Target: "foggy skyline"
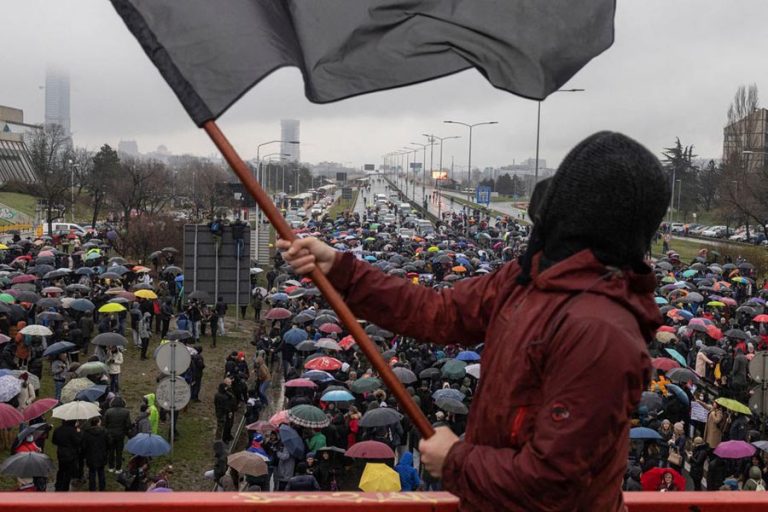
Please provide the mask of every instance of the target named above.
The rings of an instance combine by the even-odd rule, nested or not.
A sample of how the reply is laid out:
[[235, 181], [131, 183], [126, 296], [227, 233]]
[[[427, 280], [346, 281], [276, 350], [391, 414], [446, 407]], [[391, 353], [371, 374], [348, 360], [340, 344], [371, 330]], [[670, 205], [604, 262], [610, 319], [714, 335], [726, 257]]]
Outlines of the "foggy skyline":
[[[768, 95], [768, 70], [763, 66], [762, 21], [768, 13], [768, 3], [750, 0], [735, 4], [709, 0], [651, 1], [618, 3], [615, 45], [586, 66], [563, 88], [584, 88], [586, 92], [554, 94], [542, 104], [541, 157], [553, 168], [571, 147], [587, 135], [602, 129], [621, 131], [639, 140], [657, 154], [679, 137], [684, 145], [693, 144], [699, 157], [720, 158], [727, 109], [738, 85], [756, 83]], [[190, 119], [108, 2], [101, 0], [61, 0], [55, 3], [38, 0], [5, 0], [1, 6], [9, 22], [4, 31], [5, 40], [15, 42], [13, 51], [0, 55], [0, 104], [24, 109], [26, 122], [43, 122], [45, 70], [50, 65], [68, 69], [70, 75], [72, 132], [75, 143], [95, 151], [104, 142], [116, 147], [119, 140], [136, 140], [142, 152], [150, 152], [163, 143], [174, 154], [214, 155], [216, 149]], [[254, 88], [224, 115], [219, 123], [244, 158], [254, 158], [257, 144], [280, 137], [280, 118], [301, 120], [301, 158], [306, 162], [335, 161], [355, 166], [382, 162], [382, 155], [415, 142], [426, 142], [423, 133], [463, 138], [445, 142], [444, 162], [467, 165], [467, 131], [461, 127], [442, 124], [447, 118], [467, 122], [498, 121], [499, 125], [477, 128], [473, 140], [473, 167], [500, 166], [535, 157], [536, 103], [493, 89], [475, 70], [410, 87], [371, 94], [328, 105], [313, 105], [304, 98], [302, 80], [297, 69], [280, 69]]]

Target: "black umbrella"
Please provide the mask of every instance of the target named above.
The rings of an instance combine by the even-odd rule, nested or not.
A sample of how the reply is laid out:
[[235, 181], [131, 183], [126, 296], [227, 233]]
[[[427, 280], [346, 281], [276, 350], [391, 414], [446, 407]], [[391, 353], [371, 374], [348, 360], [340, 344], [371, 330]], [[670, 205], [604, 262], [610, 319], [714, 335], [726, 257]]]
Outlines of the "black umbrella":
[[20, 302], [37, 303], [40, 299], [39, 295], [33, 292], [27, 291], [21, 291], [16, 297], [17, 301]]
[[54, 466], [52, 460], [45, 454], [34, 452], [24, 452], [8, 457], [0, 466], [0, 473], [7, 475], [23, 478], [46, 477], [52, 471]]
[[647, 391], [642, 393], [641, 399], [638, 406], [644, 406], [650, 411], [657, 411], [661, 409], [663, 401], [662, 397], [659, 394], [652, 392]]
[[69, 272], [64, 270], [53, 270], [43, 275], [43, 278], [47, 280], [55, 279], [69, 275]]
[[81, 298], [82, 299], [77, 299], [70, 303], [70, 308], [76, 311], [83, 312], [87, 312], [95, 310], [95, 305], [91, 301], [87, 299]]
[[723, 357], [726, 353], [726, 351], [721, 348], [714, 346], [705, 346], [700, 349], [706, 354], [718, 357]]
[[173, 341], [185, 341], [193, 339], [193, 335], [190, 331], [186, 330], [177, 330], [172, 331], [167, 334], [166, 339]]
[[59, 341], [48, 346], [43, 353], [43, 356], [47, 357], [50, 356], [55, 356], [59, 354], [72, 351], [77, 350], [77, 346], [75, 344], [68, 341]]
[[393, 371], [399, 380], [404, 384], [412, 384], [418, 380], [416, 375], [410, 370], [406, 368], [402, 367], [394, 367]]
[[81, 284], [75, 283], [76, 284], [71, 284], [65, 287], [65, 291], [72, 293], [78, 292], [81, 293], [89, 293], [91, 289], [90, 287]]
[[127, 341], [125, 337], [117, 333], [107, 332], [98, 335], [92, 339], [91, 343], [98, 346], [115, 346], [124, 347], [127, 345]]
[[696, 384], [700, 384], [701, 380], [699, 376], [692, 370], [688, 368], [673, 368], [666, 372], [665, 376], [673, 382], [678, 383], [686, 383], [690, 381], [694, 382]]
[[45, 311], [36, 315], [35, 319], [38, 321], [60, 321], [64, 320], [64, 316], [57, 312]]
[[36, 306], [41, 309], [56, 308], [61, 307], [61, 300], [57, 298], [53, 298], [49, 297], [50, 298], [42, 298], [36, 302]]
[[75, 274], [80, 275], [84, 275], [89, 276], [94, 274], [95, 272], [93, 268], [89, 267], [79, 267], [75, 272]]
[[449, 398], [440, 398], [435, 403], [437, 407], [447, 412], [457, 414], [464, 415], [468, 414], [468, 409], [466, 405], [459, 401], [455, 399]]
[[172, 253], [174, 254], [179, 252], [176, 248], [169, 246], [170, 247], [165, 247], [161, 249], [163, 251], [161, 252]]
[[117, 280], [121, 279], [121, 275], [117, 273], [113, 272], [105, 272], [99, 276], [99, 278], [104, 279]]
[[419, 379], [433, 379], [441, 375], [440, 369], [432, 367], [433, 368], [428, 368], [424, 370], [419, 373]]
[[394, 424], [402, 420], [403, 415], [394, 409], [387, 407], [378, 407], [380, 408], [373, 409], [365, 413], [360, 421], [360, 426], [367, 428], [382, 427]]
[[750, 339], [749, 338], [749, 334], [748, 336], [743, 330], [739, 329], [730, 329], [724, 333], [727, 337], [735, 339], [746, 340]]
[[209, 300], [209, 296], [207, 292], [200, 290], [196, 290], [191, 293], [188, 297], [190, 299], [199, 300], [204, 302], [208, 302]]

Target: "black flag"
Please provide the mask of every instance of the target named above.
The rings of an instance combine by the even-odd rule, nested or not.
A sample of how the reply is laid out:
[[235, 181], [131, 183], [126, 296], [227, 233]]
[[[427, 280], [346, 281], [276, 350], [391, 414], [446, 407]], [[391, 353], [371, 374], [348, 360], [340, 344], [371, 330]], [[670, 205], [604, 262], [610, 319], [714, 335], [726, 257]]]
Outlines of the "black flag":
[[542, 99], [568, 81], [579, 69], [613, 43], [614, 0], [114, 0], [112, 3], [198, 126], [221, 115], [231, 104], [272, 71], [284, 66], [296, 66], [303, 74], [307, 99], [321, 104], [364, 93], [417, 83], [475, 67], [496, 87], [529, 98]]

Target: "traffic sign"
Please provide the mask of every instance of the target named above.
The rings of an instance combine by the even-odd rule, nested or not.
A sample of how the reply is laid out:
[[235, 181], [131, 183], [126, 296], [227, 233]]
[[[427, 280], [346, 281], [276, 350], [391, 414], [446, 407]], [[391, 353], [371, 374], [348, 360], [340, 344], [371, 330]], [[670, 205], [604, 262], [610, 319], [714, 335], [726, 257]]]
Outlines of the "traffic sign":
[[768, 351], [761, 351], [756, 353], [754, 358], [749, 362], [749, 374], [756, 382], [762, 382], [768, 379]]
[[189, 403], [191, 396], [191, 388], [183, 378], [179, 377], [174, 378], [170, 377], [166, 377], [159, 382], [156, 392], [156, 397], [158, 405], [162, 408], [169, 411], [183, 409]]
[[485, 204], [489, 207], [491, 195], [491, 188], [487, 186], [478, 186], [476, 192], [476, 202], [479, 204]]
[[173, 372], [180, 374], [186, 371], [189, 367], [191, 363], [191, 356], [185, 345], [176, 341], [171, 341], [160, 346], [157, 350], [155, 356], [155, 361], [159, 370], [165, 375], [169, 375]]

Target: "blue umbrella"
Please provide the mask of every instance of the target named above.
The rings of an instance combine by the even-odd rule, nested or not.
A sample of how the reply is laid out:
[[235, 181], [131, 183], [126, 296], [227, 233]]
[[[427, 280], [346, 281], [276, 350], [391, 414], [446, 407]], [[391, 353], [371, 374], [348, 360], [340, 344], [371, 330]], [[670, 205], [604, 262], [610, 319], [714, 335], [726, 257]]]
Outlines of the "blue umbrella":
[[676, 361], [683, 367], [686, 367], [687, 365], [685, 358], [676, 350], [671, 348], [665, 348], [664, 350]]
[[174, 279], [175, 282], [184, 282], [184, 276], [181, 274], [177, 276]]
[[686, 320], [691, 320], [689, 319], [693, 318], [693, 313], [684, 309], [678, 309], [677, 313]]
[[90, 275], [94, 274], [94, 269], [90, 267], [79, 267], [75, 272], [76, 275], [86, 275], [90, 276]]
[[70, 305], [70, 309], [81, 312], [89, 312], [95, 310], [95, 305], [88, 299], [81, 298], [73, 301]]
[[471, 351], [461, 351], [456, 357], [457, 360], [468, 362], [475, 362], [480, 361], [481, 357], [477, 352]]
[[645, 427], [636, 427], [630, 429], [630, 439], [641, 440], [661, 440], [662, 436], [655, 430]]
[[450, 388], [446, 388], [442, 389], [437, 389], [432, 395], [433, 400], [446, 399], [453, 399], [462, 402], [466, 398], [464, 394], [460, 391], [456, 389]]
[[372, 255], [367, 255], [369, 256], [365, 256], [364, 259], [369, 262], [376, 262], [377, 260], [377, 258], [376, 257]]
[[332, 390], [325, 393], [321, 398], [322, 401], [329, 402], [346, 402], [354, 400], [354, 396], [347, 391], [341, 390]]
[[169, 453], [171, 448], [168, 442], [162, 437], [155, 434], [143, 433], [139, 433], [128, 441], [125, 446], [125, 450], [132, 454], [147, 457], [156, 457]]
[[69, 352], [73, 350], [77, 350], [77, 346], [73, 343], [66, 341], [59, 341], [48, 346], [43, 353], [43, 356], [54, 356], [58, 355], [62, 353]]
[[320, 370], [311, 370], [302, 374], [300, 378], [305, 378], [313, 381], [322, 383], [325, 382], [329, 382], [335, 380], [333, 376], [327, 372]]
[[85, 389], [77, 393], [75, 400], [78, 400], [90, 402], [95, 402], [106, 392], [107, 386], [105, 385], [96, 385]]
[[667, 299], [663, 297], [658, 296], [654, 299], [657, 305], [663, 305], [668, 304], [668, 300]]
[[304, 458], [305, 450], [304, 442], [296, 431], [291, 427], [287, 425], [280, 425], [278, 433], [281, 441], [292, 457], [301, 460]]
[[672, 392], [678, 400], [687, 406], [690, 405], [690, 400], [688, 396], [684, 391], [684, 390], [677, 385], [673, 384], [667, 384], [666, 389]]
[[294, 346], [308, 339], [308, 334], [305, 330], [294, 327], [288, 330], [283, 336], [283, 341], [289, 344]]
[[267, 301], [268, 300], [272, 302], [284, 302], [288, 301], [289, 297], [286, 293], [279, 292], [271, 295], [267, 297]]
[[317, 314], [316, 310], [307, 308], [299, 313], [299, 314], [311, 317], [313, 320], [317, 315]]

